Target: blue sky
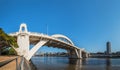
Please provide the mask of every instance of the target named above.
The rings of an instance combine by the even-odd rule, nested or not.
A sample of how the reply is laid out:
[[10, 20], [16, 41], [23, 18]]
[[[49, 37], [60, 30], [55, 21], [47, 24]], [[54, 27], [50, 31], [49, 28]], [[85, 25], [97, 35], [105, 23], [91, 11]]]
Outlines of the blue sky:
[[[28, 28], [29, 31], [34, 32], [46, 33], [46, 25], [48, 25], [48, 34], [50, 35], [57, 34], [61, 34], [65, 35], [71, 39], [77, 47], [84, 48], [88, 51], [91, 52], [96, 52], [100, 51], [102, 52], [106, 50], [106, 42], [109, 41], [111, 42], [112, 46], [112, 50], [113, 52], [118, 51], [120, 51], [120, 0], [0, 0], [0, 27], [4, 29], [6, 33], [8, 33], [15, 32], [19, 30], [19, 25], [24, 22], [25, 23], [27, 24]], [[50, 49], [45, 47], [40, 49], [42, 51], [63, 51], [65, 50], [57, 49]]]

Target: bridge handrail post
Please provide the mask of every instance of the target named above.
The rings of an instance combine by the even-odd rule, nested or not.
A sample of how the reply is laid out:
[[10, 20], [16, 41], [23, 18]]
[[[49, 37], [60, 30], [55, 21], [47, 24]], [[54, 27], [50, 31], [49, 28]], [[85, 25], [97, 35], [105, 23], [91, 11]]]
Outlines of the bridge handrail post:
[[16, 59], [16, 70], [19, 70], [18, 65], [18, 56]]

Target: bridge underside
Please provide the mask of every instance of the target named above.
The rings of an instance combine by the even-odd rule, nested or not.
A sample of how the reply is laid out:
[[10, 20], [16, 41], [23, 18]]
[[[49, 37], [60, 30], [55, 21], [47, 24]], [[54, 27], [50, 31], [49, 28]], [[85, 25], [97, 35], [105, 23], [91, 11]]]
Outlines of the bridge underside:
[[[86, 52], [83, 51], [79, 49], [75, 48], [74, 49], [71, 45], [65, 44], [63, 43], [65, 42], [61, 42], [54, 40], [50, 39], [46, 42], [48, 43], [46, 43], [42, 46], [46, 46], [55, 48], [59, 48], [64, 49], [68, 51], [70, 59], [71, 58], [77, 58], [88, 57], [86, 53]], [[40, 38], [37, 37], [30, 37], [30, 41], [32, 41], [30, 43], [34, 45], [37, 44], [40, 39], [48, 40], [45, 38], [40, 37], [42, 38], [38, 37]], [[81, 55], [80, 56], [80, 54], [81, 54]]]
[[44, 37], [30, 37], [30, 44], [34, 45], [38, 43], [41, 39], [44, 40], [48, 40], [47, 43], [46, 42], [43, 46], [53, 47], [55, 48], [58, 47], [56, 48], [66, 49], [67, 50], [72, 49], [70, 45], [66, 44], [63, 43], [65, 42], [60, 42], [55, 40], [43, 38]]

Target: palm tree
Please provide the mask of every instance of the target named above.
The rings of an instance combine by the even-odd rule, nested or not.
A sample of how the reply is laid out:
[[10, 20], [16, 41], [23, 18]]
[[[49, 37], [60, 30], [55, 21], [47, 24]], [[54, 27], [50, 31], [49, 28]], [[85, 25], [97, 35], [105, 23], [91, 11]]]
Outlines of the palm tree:
[[19, 47], [18, 46], [15, 38], [6, 34], [2, 29], [1, 27], [0, 29], [0, 51], [1, 53], [1, 49], [5, 47], [10, 47], [14, 49]]

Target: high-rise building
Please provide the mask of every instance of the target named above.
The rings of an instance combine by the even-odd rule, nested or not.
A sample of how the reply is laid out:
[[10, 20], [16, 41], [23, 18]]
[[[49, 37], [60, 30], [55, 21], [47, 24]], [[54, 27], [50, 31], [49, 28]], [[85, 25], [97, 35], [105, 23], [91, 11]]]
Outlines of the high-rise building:
[[111, 54], [111, 43], [108, 41], [106, 44], [106, 53], [107, 55]]

